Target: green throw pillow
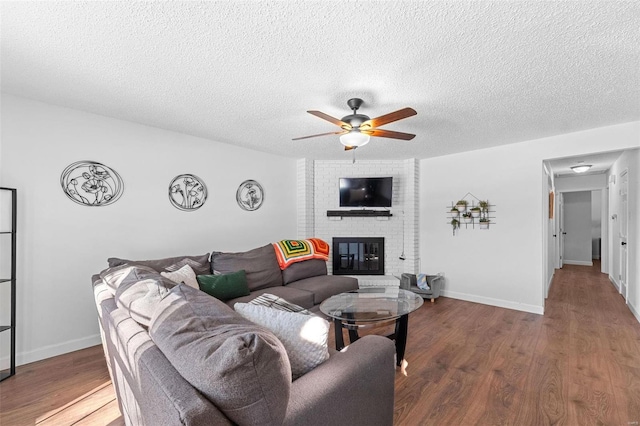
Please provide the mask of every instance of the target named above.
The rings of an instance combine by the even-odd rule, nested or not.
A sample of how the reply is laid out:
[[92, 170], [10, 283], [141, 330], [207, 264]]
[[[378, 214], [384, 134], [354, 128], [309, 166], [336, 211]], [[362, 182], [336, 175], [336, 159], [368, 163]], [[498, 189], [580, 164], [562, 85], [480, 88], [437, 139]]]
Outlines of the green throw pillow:
[[218, 299], [224, 301], [243, 296], [246, 296], [250, 294], [247, 283], [245, 270], [241, 270], [236, 272], [219, 275], [198, 275], [197, 279], [200, 289], [201, 290]]

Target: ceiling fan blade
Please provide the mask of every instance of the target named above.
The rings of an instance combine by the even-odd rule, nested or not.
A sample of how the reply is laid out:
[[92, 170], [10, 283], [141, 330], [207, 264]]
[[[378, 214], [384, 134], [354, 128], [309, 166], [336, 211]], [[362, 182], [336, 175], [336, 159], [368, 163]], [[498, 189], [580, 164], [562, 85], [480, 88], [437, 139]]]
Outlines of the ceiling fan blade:
[[360, 131], [371, 136], [397, 139], [406, 140], [411, 140], [417, 135], [400, 132], [380, 129], [374, 129], [370, 130]]
[[379, 117], [377, 117], [363, 122], [360, 126], [361, 129], [374, 128], [393, 122], [416, 115], [417, 113], [414, 109], [410, 108], [405, 108]]
[[347, 131], [337, 131], [335, 132], [330, 132], [319, 134], [295, 138], [291, 139], [295, 141], [298, 140], [299, 140], [317, 137], [321, 136], [332, 135], [340, 135], [348, 133]]
[[344, 149], [346, 151], [353, 150], [357, 148], [356, 146], [345, 146]]
[[323, 119], [332, 123], [346, 130], [351, 130], [352, 126], [350, 124], [333, 117], [319, 111], [312, 110], [307, 112], [319, 118]]

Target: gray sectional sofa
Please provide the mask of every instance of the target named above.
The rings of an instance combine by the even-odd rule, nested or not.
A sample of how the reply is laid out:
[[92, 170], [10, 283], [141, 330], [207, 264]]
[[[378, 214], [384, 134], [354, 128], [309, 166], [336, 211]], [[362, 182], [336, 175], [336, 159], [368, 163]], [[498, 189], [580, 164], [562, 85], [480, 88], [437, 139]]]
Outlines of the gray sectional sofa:
[[[289, 361], [282, 345], [274, 334], [242, 317], [229, 306], [239, 301], [245, 301], [268, 292], [311, 310], [317, 310], [319, 303], [330, 295], [353, 289], [354, 283], [345, 277], [329, 276], [319, 262], [307, 260], [288, 272], [273, 269], [266, 246], [243, 253], [212, 253], [210, 265], [203, 264], [204, 256], [187, 256], [144, 262], [110, 259], [110, 268], [93, 277], [93, 286], [105, 355], [122, 414], [127, 425], [329, 425], [338, 424], [361, 425], [391, 425], [393, 421], [394, 397], [394, 346], [391, 340], [380, 336], [365, 336], [340, 353], [329, 349], [330, 358], [292, 383]], [[246, 270], [251, 295], [224, 303], [199, 290], [172, 282], [160, 274], [161, 270], [173, 270], [186, 262], [202, 272], [207, 268], [224, 273], [240, 266]]]
[[227, 273], [242, 270], [246, 271], [247, 282], [251, 295], [230, 300], [226, 302], [230, 307], [239, 302], [247, 302], [265, 293], [273, 294], [295, 304], [317, 313], [319, 306], [325, 299], [337, 294], [358, 289], [357, 279], [346, 276], [327, 275], [327, 269], [325, 260], [315, 259], [307, 260], [293, 264], [281, 272], [272, 244], [244, 252], [235, 253], [213, 252], [211, 256], [211, 267], [214, 272]]

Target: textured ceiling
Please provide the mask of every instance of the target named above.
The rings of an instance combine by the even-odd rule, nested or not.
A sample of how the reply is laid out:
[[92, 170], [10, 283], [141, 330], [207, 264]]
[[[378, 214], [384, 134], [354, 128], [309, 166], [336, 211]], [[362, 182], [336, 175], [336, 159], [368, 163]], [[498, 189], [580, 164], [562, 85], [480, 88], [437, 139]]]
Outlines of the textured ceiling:
[[349, 159], [335, 135], [294, 142], [292, 138], [339, 129], [305, 112], [313, 108], [339, 118], [349, 113], [346, 101], [355, 95], [366, 100], [360, 112], [374, 117], [405, 107], [413, 107], [419, 115], [382, 127], [417, 134], [411, 142], [377, 138], [357, 152], [358, 159], [431, 157], [637, 120], [640, 116], [640, 3], [631, 1], [501, 2], [316, 2], [300, 1], [274, 2], [2, 2], [0, 6], [1, 26], [1, 84], [3, 92], [259, 150], [298, 158]]

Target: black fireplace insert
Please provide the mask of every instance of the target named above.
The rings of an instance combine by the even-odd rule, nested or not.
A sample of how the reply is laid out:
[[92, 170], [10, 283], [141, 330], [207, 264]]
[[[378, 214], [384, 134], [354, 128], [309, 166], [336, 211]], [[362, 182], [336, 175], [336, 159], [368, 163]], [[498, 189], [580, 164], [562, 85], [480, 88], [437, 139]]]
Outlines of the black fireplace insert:
[[333, 275], [384, 275], [384, 237], [336, 237], [332, 239], [333, 245]]

